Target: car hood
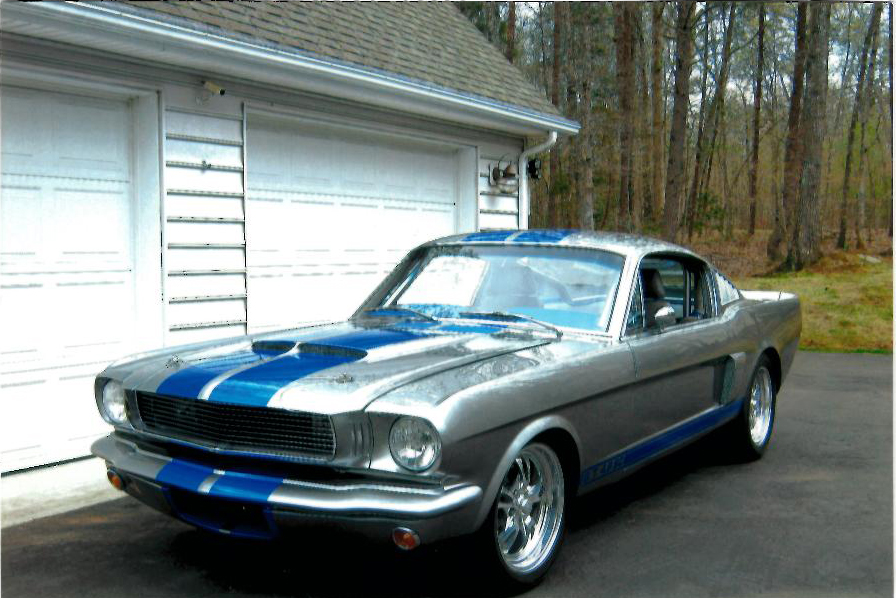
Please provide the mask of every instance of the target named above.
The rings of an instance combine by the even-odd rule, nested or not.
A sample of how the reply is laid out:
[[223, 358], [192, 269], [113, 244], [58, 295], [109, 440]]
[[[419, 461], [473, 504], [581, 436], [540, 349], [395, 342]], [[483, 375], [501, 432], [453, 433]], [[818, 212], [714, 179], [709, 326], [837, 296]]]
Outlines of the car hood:
[[489, 323], [436, 322], [419, 319], [366, 318], [343, 323], [285, 331], [188, 347], [174, 348], [110, 366], [102, 375], [122, 381], [128, 389], [182, 398], [248, 406], [271, 407], [331, 414], [360, 410], [379, 397], [402, 386], [448, 370], [556, 341], [556, 337], [541, 330]]

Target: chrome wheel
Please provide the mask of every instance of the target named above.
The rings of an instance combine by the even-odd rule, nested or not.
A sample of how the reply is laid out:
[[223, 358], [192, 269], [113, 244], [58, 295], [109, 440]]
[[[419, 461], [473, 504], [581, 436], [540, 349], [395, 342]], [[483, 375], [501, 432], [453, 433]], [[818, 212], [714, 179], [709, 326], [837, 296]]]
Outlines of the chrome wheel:
[[748, 424], [752, 442], [757, 447], [763, 446], [768, 439], [773, 415], [773, 385], [767, 367], [761, 366], [756, 372], [751, 388], [748, 415]]
[[518, 575], [525, 575], [536, 570], [549, 559], [558, 541], [563, 523], [564, 503], [564, 478], [558, 456], [546, 445], [534, 443], [522, 449], [505, 477], [500, 488], [495, 509], [494, 537], [501, 557], [509, 570]]

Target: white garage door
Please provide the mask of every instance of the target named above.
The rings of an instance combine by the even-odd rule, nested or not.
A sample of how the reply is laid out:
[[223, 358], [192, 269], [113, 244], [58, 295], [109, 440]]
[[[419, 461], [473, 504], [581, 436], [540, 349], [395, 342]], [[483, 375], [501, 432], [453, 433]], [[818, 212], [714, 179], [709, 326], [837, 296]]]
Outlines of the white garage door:
[[396, 137], [250, 115], [247, 136], [247, 170], [246, 235], [248, 282], [248, 323], [250, 332], [287, 327], [304, 322], [347, 318], [408, 250], [427, 240], [457, 231], [458, 151], [453, 148]]
[[0, 400], [0, 447], [4, 472], [87, 454], [90, 441], [108, 429], [97, 413], [93, 396], [93, 377], [112, 359], [128, 352], [134, 332], [134, 294], [130, 188], [131, 120], [127, 102], [11, 87], [0, 88], [2, 116], [2, 194], [0, 198]]

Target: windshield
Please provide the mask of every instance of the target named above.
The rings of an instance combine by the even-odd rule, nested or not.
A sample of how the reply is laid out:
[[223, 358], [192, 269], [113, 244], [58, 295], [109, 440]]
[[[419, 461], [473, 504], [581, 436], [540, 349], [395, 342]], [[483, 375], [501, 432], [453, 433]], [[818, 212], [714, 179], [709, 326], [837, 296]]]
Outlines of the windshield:
[[436, 246], [421, 251], [405, 270], [406, 274], [385, 293], [378, 307], [412, 310], [435, 318], [506, 318], [508, 314], [519, 316], [521, 321], [534, 319], [554, 326], [606, 332], [624, 261], [622, 256], [608, 252], [581, 248], [517, 246]]

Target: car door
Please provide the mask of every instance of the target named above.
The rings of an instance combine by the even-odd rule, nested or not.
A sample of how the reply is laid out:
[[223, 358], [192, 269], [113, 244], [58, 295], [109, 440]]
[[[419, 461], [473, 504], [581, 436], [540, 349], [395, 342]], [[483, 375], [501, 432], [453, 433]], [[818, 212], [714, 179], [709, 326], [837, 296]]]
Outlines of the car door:
[[[662, 432], [719, 404], [721, 384], [729, 345], [729, 330], [718, 317], [716, 295], [710, 269], [705, 263], [692, 257], [665, 254], [647, 256], [641, 263], [638, 274], [639, 280], [635, 290], [640, 297], [632, 297], [632, 305], [641, 302], [635, 310], [630, 309], [626, 324], [625, 337], [635, 361], [637, 383], [634, 401], [634, 409], [642, 438]], [[672, 306], [676, 315], [676, 323], [663, 327], [649, 325], [650, 301], [658, 301], [644, 285], [644, 274], [650, 270], [656, 270], [665, 281], [666, 296], [659, 299]], [[639, 310], [641, 315], [633, 317]]]

